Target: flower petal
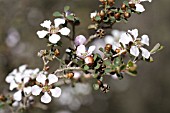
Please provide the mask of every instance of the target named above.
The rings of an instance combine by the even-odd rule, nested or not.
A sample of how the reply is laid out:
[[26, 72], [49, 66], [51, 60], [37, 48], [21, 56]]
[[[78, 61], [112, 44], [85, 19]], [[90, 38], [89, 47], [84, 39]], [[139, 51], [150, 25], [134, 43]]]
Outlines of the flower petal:
[[76, 52], [77, 56], [82, 57], [83, 57], [82, 53], [83, 55], [86, 51], [86, 49], [84, 45], [79, 45], [77, 48]]
[[46, 75], [42, 74], [39, 74], [36, 79], [36, 81], [43, 84], [44, 86], [47, 78]]
[[144, 5], [139, 4], [135, 4], [136, 8], [136, 11], [140, 12], [144, 12], [145, 10], [143, 6]]
[[97, 11], [94, 12], [90, 14], [90, 18], [94, 18], [97, 14]]
[[21, 101], [22, 97], [22, 91], [20, 90], [16, 92], [16, 94], [15, 92], [13, 96], [14, 100], [19, 101]]
[[143, 35], [141, 38], [141, 43], [146, 44], [148, 47], [149, 45], [149, 39], [148, 35]]
[[150, 55], [150, 53], [147, 49], [140, 47], [142, 48], [140, 48], [142, 52], [142, 56], [147, 59], [149, 59]]
[[58, 77], [57, 76], [53, 74], [49, 74], [48, 77], [49, 82], [48, 85], [50, 85], [57, 82], [58, 81]]
[[90, 46], [88, 50], [88, 55], [87, 56], [91, 55], [95, 49], [97, 47], [95, 46]]
[[132, 29], [134, 30], [128, 30], [128, 32], [132, 35], [133, 35], [135, 41], [138, 36], [138, 30], [136, 29]]
[[12, 83], [10, 82], [14, 81], [14, 76], [10, 75], [8, 75], [5, 80], [7, 83]]
[[27, 67], [27, 65], [21, 65], [19, 68], [19, 72], [21, 73], [25, 72], [24, 71]]
[[136, 57], [139, 56], [139, 51], [138, 47], [134, 46], [133, 45], [130, 49], [130, 54], [131, 54]]
[[65, 22], [65, 20], [61, 18], [58, 18], [54, 20], [55, 27], [57, 27], [61, 24], [64, 24]]
[[39, 38], [43, 38], [50, 32], [43, 30], [39, 31], [37, 31], [37, 34]]
[[60, 36], [56, 34], [52, 34], [49, 38], [49, 42], [54, 43], [52, 44], [56, 44], [61, 38]]
[[63, 28], [58, 31], [63, 35], [65, 36], [69, 35], [70, 31], [70, 29], [66, 27]]
[[86, 42], [86, 38], [82, 35], [80, 35], [76, 37], [74, 41], [74, 43], [76, 46], [84, 44]]
[[22, 77], [21, 73], [19, 73], [15, 75], [15, 78], [14, 78], [17, 83], [22, 83]]
[[130, 44], [128, 43], [132, 41], [133, 43], [133, 40], [131, 36], [129, 36], [131, 35], [127, 33], [123, 33], [120, 37], [119, 43], [120, 42], [125, 46], [126, 44]]
[[10, 84], [10, 88], [8, 89], [12, 90], [13, 90], [13, 89], [18, 87], [18, 83], [17, 85], [15, 81], [12, 81]]
[[58, 97], [61, 95], [61, 89], [58, 87], [53, 88], [55, 89], [50, 89], [52, 96], [57, 98]]
[[40, 24], [41, 26], [46, 28], [49, 29], [51, 28], [51, 21], [49, 20], [45, 20], [44, 22]]
[[30, 86], [29, 87], [25, 87], [23, 90], [26, 95], [27, 93], [27, 95], [31, 93], [32, 89]]
[[50, 101], [52, 100], [50, 95], [46, 92], [45, 92], [43, 96], [41, 98], [41, 102], [46, 103], [52, 102]]
[[32, 95], [38, 96], [36, 95], [39, 95], [41, 93], [42, 89], [42, 88], [36, 85], [34, 85], [34, 87], [33, 85], [31, 89]]

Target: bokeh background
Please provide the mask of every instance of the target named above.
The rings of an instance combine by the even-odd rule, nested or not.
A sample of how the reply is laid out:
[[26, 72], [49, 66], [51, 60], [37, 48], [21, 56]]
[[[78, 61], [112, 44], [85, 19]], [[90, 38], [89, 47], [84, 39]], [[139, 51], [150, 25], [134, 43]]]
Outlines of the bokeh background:
[[[50, 104], [48, 110], [44, 105], [44, 109], [36, 108], [32, 108], [26, 112], [31, 113], [104, 113], [170, 113], [170, 65], [170, 44], [170, 7], [169, 9], [170, 0], [153, 0], [153, 3], [142, 3], [146, 9], [146, 11], [140, 15], [134, 15], [130, 18], [128, 23], [126, 24], [122, 22], [114, 25], [113, 29], [126, 30], [135, 28], [139, 28], [140, 34], [148, 33], [151, 41], [150, 49], [158, 42], [165, 46], [164, 50], [154, 55], [155, 62], [151, 63], [139, 62], [138, 77], [133, 77], [125, 76], [124, 80], [115, 80], [113, 79], [107, 80], [111, 87], [111, 91], [109, 93], [105, 94], [99, 91], [92, 91], [92, 84], [77, 84], [75, 88], [67, 87], [63, 87], [63, 96], [57, 99]], [[9, 85], [4, 82], [5, 76], [15, 68], [23, 64], [28, 64], [30, 68], [42, 68], [42, 60], [37, 56], [37, 52], [41, 49], [46, 49], [46, 40], [39, 39], [35, 32], [42, 29], [40, 23], [47, 19], [53, 19], [52, 14], [55, 10], [62, 11], [64, 6], [69, 5], [71, 9], [81, 20], [80, 26], [76, 28], [76, 35], [82, 34], [88, 37], [92, 32], [87, 31], [87, 27], [90, 23], [90, 19], [89, 14], [98, 8], [99, 3], [98, 0], [0, 0], [0, 77], [0, 83], [1, 81], [0, 90], [1, 93], [6, 93]], [[69, 45], [68, 40], [63, 40], [65, 45]], [[7, 112], [2, 110], [1, 110], [2, 113]], [[120, 2], [123, 0], [118, 0], [116, 1]], [[56, 65], [58, 65], [56, 61]]]

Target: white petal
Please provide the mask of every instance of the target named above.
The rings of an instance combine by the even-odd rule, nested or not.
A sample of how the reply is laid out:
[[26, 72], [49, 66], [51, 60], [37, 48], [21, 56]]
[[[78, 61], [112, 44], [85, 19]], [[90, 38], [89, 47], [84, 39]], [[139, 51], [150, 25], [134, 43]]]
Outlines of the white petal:
[[136, 8], [136, 11], [140, 12], [144, 12], [145, 10], [143, 6], [144, 5], [139, 4], [135, 4]]
[[12, 106], [15, 107], [19, 106], [19, 102], [17, 101], [16, 101], [12, 103]]
[[19, 72], [22, 72], [20, 73], [24, 72], [25, 68], [26, 70], [27, 65], [23, 65], [19, 67]]
[[152, 0], [140, 0], [140, 2], [149, 1], [147, 2], [152, 2]]
[[130, 53], [134, 56], [137, 56], [135, 57], [139, 56], [139, 51], [138, 47], [134, 46], [133, 45], [130, 49]]
[[20, 90], [16, 92], [16, 94], [15, 92], [13, 96], [14, 100], [19, 101], [21, 101], [22, 97], [22, 91]]
[[88, 50], [88, 55], [87, 56], [91, 55], [95, 49], [97, 47], [95, 46], [90, 46]]
[[86, 49], [84, 45], [79, 45], [77, 48], [76, 52], [77, 56], [82, 57], [82, 53], [83, 55], [86, 51]]
[[52, 96], [57, 98], [58, 97], [61, 95], [61, 89], [59, 87], [55, 87], [55, 89], [50, 89]]
[[120, 37], [121, 32], [118, 30], [112, 30], [111, 33], [114, 37]]
[[8, 75], [5, 80], [7, 83], [12, 83], [10, 82], [14, 81], [14, 76], [10, 75]]
[[74, 41], [74, 42], [76, 46], [84, 44], [86, 42], [86, 38], [82, 35], [80, 35], [76, 37]]
[[39, 38], [43, 38], [50, 32], [43, 30], [41, 31], [37, 31], [37, 34]]
[[56, 44], [61, 38], [60, 36], [56, 34], [52, 34], [49, 38], [49, 42], [54, 43], [52, 44]]
[[29, 87], [25, 87], [23, 90], [26, 95], [27, 93], [27, 95], [31, 93], [32, 89], [30, 86]]
[[66, 27], [63, 28], [58, 31], [63, 35], [65, 36], [69, 35], [70, 31], [70, 29]]
[[18, 83], [17, 85], [15, 81], [12, 81], [10, 84], [10, 88], [8, 89], [12, 90], [13, 90], [13, 89], [18, 87]]
[[41, 98], [41, 102], [46, 103], [52, 102], [51, 101], [51, 97], [46, 91], [43, 96]]
[[94, 12], [90, 14], [90, 18], [94, 18], [97, 14], [97, 11]]
[[135, 41], [138, 36], [138, 30], [136, 29], [132, 29], [134, 30], [128, 30], [128, 32], [132, 35], [133, 35]]
[[48, 85], [50, 85], [57, 82], [58, 81], [58, 77], [57, 76], [53, 74], [49, 74], [48, 77], [49, 82]]
[[17, 83], [22, 83], [22, 77], [21, 73], [17, 73], [19, 74], [15, 75], [15, 78], [14, 78]]
[[46, 28], [49, 29], [51, 28], [51, 21], [49, 20], [45, 20], [44, 22], [40, 24], [41, 26]]
[[32, 85], [31, 92], [32, 90], [32, 95], [35, 95], [36, 96], [40, 94], [42, 90], [42, 88], [36, 85], [34, 85], [33, 87]]
[[14, 69], [10, 74], [10, 75], [14, 75], [17, 74], [17, 69]]
[[150, 53], [147, 49], [140, 47], [142, 48], [140, 48], [142, 52], [142, 56], [147, 59], [150, 57]]
[[39, 74], [36, 79], [36, 81], [43, 84], [44, 86], [47, 78], [46, 75], [42, 74]]
[[104, 39], [105, 43], [108, 44], [113, 44], [115, 41], [113, 36], [107, 35]]
[[64, 24], [65, 22], [65, 20], [61, 18], [58, 18], [54, 20], [55, 27], [57, 27], [61, 24]]
[[120, 42], [125, 46], [127, 43], [128, 45], [131, 40], [133, 43], [133, 40], [131, 36], [129, 36], [131, 35], [127, 33], [123, 33], [120, 37], [119, 43]]
[[141, 38], [141, 43], [146, 44], [148, 47], [149, 45], [149, 39], [148, 35], [143, 35]]

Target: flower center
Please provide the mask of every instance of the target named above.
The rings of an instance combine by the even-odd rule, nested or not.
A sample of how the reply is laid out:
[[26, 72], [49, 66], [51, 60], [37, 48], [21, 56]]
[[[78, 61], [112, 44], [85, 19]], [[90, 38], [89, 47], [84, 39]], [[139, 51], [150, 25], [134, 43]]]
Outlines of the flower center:
[[41, 88], [43, 89], [42, 92], [50, 92], [50, 89], [53, 87], [50, 85], [46, 85]]
[[50, 33], [53, 34], [54, 34], [58, 33], [59, 29], [59, 27], [56, 27], [52, 25], [50, 29]]

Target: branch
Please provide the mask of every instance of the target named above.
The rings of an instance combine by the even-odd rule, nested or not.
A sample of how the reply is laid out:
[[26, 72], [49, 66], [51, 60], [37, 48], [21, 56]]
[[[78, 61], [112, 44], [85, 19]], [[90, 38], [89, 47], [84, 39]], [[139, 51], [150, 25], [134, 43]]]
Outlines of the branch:
[[96, 38], [97, 36], [97, 34], [93, 34], [95, 35], [91, 35], [88, 39], [84, 45], [86, 45]]
[[58, 69], [53, 73], [56, 74], [63, 71], [68, 70], [81, 70], [81, 67], [68, 67], [64, 68]]

